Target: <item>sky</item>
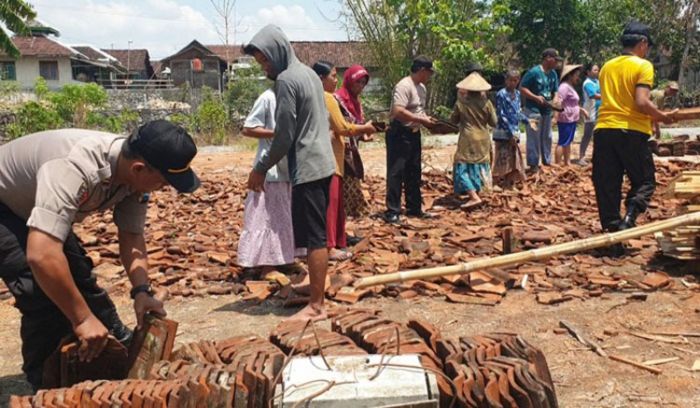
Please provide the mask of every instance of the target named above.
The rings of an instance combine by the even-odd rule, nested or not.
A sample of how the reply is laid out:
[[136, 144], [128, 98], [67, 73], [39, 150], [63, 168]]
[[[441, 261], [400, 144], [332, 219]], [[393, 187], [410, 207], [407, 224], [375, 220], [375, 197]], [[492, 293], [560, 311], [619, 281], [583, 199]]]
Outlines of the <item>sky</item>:
[[[159, 59], [175, 53], [195, 38], [203, 44], [224, 44], [215, 27], [223, 21], [217, 14], [210, 0], [28, 0], [34, 7], [40, 20], [61, 32], [58, 40], [65, 44], [74, 45], [90, 44], [102, 48], [128, 49], [147, 48], [152, 59]], [[229, 43], [245, 43], [263, 26], [270, 23], [280, 26], [291, 40], [348, 40], [341, 16], [341, 0], [237, 0], [234, 9], [235, 30], [229, 36]]]

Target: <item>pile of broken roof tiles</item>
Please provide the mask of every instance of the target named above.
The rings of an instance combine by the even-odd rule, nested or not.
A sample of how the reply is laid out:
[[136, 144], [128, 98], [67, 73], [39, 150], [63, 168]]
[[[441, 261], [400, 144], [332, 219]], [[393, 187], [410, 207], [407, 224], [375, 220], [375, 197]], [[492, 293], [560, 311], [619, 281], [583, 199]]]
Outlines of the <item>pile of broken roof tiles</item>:
[[[387, 356], [398, 354], [418, 354], [423, 369], [435, 373], [440, 391], [440, 407], [558, 407], [555, 392], [544, 354], [517, 335], [501, 333], [448, 339], [428, 323], [412, 320], [405, 324], [383, 318], [377, 311], [362, 309], [338, 309], [332, 314], [331, 331], [302, 322], [282, 322], [271, 334], [269, 340], [253, 336], [241, 336], [215, 341], [201, 341], [183, 345], [166, 360], [155, 363], [145, 379], [103, 380], [84, 381], [70, 387], [39, 391], [35, 396], [11, 397], [10, 407], [166, 407], [272, 407], [279, 395], [274, 395], [276, 385], [285, 366], [293, 355], [322, 355], [326, 356], [380, 354]], [[388, 357], [382, 364], [390, 366], [392, 360]]]
[[[589, 237], [599, 232], [595, 198], [590, 178], [590, 167], [546, 168], [537, 176], [532, 176], [524, 189], [493, 192], [486, 196], [487, 204], [470, 212], [459, 209], [461, 201], [452, 195], [452, 185], [447, 173], [432, 170], [423, 176], [424, 209], [435, 214], [436, 218], [428, 220], [409, 218], [400, 226], [387, 225], [377, 215], [383, 211], [385, 186], [383, 178], [367, 177], [364, 186], [374, 216], [348, 221], [348, 232], [365, 238], [352, 249], [353, 259], [330, 265], [326, 297], [341, 303], [351, 304], [369, 296], [384, 296], [408, 299], [418, 296], [441, 297], [451, 302], [496, 305], [512, 288], [522, 288], [523, 279], [527, 276], [525, 288], [544, 304], [601, 296], [604, 292], [672, 289], [674, 281], [655, 268], [653, 262], [658, 262], [658, 245], [652, 236], [629, 241], [630, 255], [621, 259], [613, 259], [587, 252], [501, 269], [499, 276], [508, 275], [509, 279], [500, 281], [486, 271], [356, 290], [351, 287], [358, 278], [402, 270], [448, 265], [502, 254], [502, 229], [509, 227], [513, 232], [515, 251]], [[226, 173], [212, 173], [203, 176], [203, 187], [192, 195], [178, 196], [169, 191], [154, 193], [148, 216], [149, 273], [154, 285], [167, 288], [172, 296], [197, 296], [241, 294], [242, 299], [259, 302], [269, 299], [289, 306], [305, 302], [295, 296], [289, 285], [305, 279], [303, 268], [290, 268], [260, 277], [258, 271], [244, 270], [235, 264], [238, 239], [242, 226], [246, 189], [243, 180]], [[96, 267], [95, 272], [109, 292], [128, 292], [128, 280], [118, 260], [117, 232], [109, 214], [92, 217], [75, 227]], [[660, 194], [680, 172], [694, 167], [689, 162], [657, 163], [657, 193], [639, 223], [663, 219], [676, 215], [676, 208], [687, 204], [682, 200], [665, 198]], [[637, 266], [633, 273], [622, 270], [625, 265], [647, 265], [646, 272]], [[0, 283], [0, 299], [11, 296]]]

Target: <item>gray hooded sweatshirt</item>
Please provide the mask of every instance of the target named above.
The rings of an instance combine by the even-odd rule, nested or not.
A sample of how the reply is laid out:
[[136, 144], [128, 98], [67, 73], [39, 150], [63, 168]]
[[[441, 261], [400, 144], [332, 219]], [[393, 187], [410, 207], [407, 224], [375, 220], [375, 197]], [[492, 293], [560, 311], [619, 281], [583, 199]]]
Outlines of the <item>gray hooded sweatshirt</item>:
[[296, 57], [289, 41], [278, 26], [268, 25], [259, 31], [249, 43], [255, 47], [272, 63], [277, 75], [274, 87], [277, 103], [275, 115], [276, 123], [273, 140], [269, 151], [261, 156], [254, 167], [255, 171], [264, 174], [284, 157], [288, 157], [289, 175], [294, 186], [330, 177], [335, 172], [335, 163], [329, 131], [328, 111], [325, 105], [323, 87], [319, 77], [313, 70], [299, 61]]

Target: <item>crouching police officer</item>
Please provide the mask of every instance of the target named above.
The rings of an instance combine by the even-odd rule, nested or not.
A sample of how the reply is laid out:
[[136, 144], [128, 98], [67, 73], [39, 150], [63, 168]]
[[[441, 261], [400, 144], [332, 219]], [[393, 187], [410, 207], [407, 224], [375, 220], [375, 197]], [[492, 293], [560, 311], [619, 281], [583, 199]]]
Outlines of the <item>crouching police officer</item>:
[[142, 324], [144, 313], [149, 312], [164, 315], [163, 303], [152, 296], [147, 273], [147, 253], [143, 234], [147, 207], [147, 194], [169, 184], [180, 192], [190, 193], [201, 183], [189, 165], [196, 154], [196, 145], [184, 129], [164, 120], [158, 120], [143, 125], [128, 137], [97, 131], [77, 129], [59, 129], [27, 135], [0, 147], [0, 276], [16, 299], [16, 306], [22, 314], [21, 327], [23, 370], [34, 389], [40, 388], [44, 362], [56, 348], [63, 337], [73, 332], [81, 342], [79, 358], [89, 361], [101, 352], [110, 334], [122, 342], [129, 342], [132, 333], [121, 321], [107, 293], [98, 286], [92, 272], [93, 264], [72, 230], [72, 224], [83, 220], [88, 214], [113, 208], [113, 218], [118, 230], [120, 257], [132, 285], [131, 293], [138, 322]]

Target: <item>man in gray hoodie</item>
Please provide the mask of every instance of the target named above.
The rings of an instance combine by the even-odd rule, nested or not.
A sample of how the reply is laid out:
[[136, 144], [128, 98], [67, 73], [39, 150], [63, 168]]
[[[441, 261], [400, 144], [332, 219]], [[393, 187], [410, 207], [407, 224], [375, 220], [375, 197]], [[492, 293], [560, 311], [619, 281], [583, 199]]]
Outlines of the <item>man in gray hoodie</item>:
[[270, 150], [259, 158], [249, 176], [248, 189], [255, 191], [262, 191], [267, 171], [287, 155], [290, 178], [292, 182], [292, 215], [296, 248], [306, 248], [310, 282], [310, 300], [308, 305], [290, 319], [325, 319], [324, 302], [328, 259], [326, 229], [326, 213], [330, 178], [335, 172], [335, 163], [329, 131], [328, 113], [325, 104], [322, 84], [317, 74], [297, 59], [289, 41], [279, 27], [268, 25], [259, 31], [243, 49], [246, 54], [254, 56], [269, 78], [275, 81], [274, 90], [277, 100], [275, 116], [276, 126]]

